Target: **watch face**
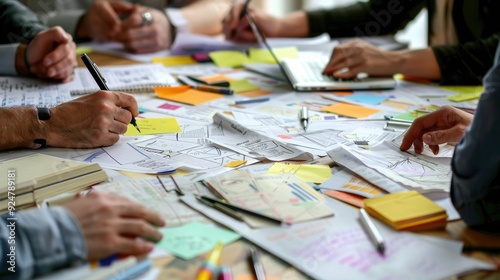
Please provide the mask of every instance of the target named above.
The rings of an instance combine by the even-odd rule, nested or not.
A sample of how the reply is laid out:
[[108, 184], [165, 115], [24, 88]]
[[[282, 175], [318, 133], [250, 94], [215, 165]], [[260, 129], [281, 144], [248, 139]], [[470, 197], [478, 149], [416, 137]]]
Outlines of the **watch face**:
[[37, 108], [38, 115], [38, 119], [41, 120], [49, 120], [51, 116], [50, 114], [50, 110], [48, 108], [42, 107], [44, 108]]

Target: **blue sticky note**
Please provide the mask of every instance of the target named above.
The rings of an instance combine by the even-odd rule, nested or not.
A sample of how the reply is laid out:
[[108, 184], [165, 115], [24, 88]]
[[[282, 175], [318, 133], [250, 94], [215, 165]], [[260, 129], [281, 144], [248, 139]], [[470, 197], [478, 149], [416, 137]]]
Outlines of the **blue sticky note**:
[[382, 102], [388, 99], [386, 96], [377, 95], [362, 93], [355, 93], [347, 97], [350, 100], [361, 103], [372, 105], [378, 105]]

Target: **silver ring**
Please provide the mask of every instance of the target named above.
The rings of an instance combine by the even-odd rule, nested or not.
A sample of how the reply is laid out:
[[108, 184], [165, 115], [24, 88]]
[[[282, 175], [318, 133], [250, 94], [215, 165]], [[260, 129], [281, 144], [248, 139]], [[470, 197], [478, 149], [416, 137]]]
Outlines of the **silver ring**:
[[148, 11], [143, 11], [145, 12], [141, 12], [142, 22], [142, 26], [148, 26], [152, 23], [153, 19], [153, 17], [152, 13]]

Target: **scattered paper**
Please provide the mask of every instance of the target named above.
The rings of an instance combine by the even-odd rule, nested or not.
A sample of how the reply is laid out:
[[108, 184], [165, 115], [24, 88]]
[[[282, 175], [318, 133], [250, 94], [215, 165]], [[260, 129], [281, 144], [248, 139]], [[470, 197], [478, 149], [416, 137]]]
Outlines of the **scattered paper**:
[[329, 166], [325, 165], [298, 164], [275, 163], [267, 172], [267, 174], [283, 174], [288, 173], [293, 174], [305, 182], [322, 183], [332, 176]]

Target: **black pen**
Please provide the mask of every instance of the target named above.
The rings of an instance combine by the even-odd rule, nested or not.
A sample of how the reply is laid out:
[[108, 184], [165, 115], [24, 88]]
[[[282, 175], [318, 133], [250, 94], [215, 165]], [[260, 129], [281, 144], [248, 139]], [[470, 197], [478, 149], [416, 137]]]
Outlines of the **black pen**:
[[[247, 8], [248, 10], [248, 5], [250, 1], [251, 0], [246, 0], [241, 11], [240, 12], [239, 17], [239, 21], [241, 21], [241, 20], [246, 13]], [[237, 29], [233, 29], [231, 32], [231, 36], [229, 37], [233, 38], [235, 36], [236, 30]]]
[[[101, 90], [104, 90], [109, 91], [109, 89], [107, 85], [106, 86], [106, 81], [105, 79], [100, 72], [98, 67], [95, 63], [94, 64], [86, 53], [85, 53], [81, 55], [81, 58], [83, 62], [98, 85]], [[138, 126], [134, 117], [133, 115], [132, 118], [130, 122], [139, 132], [141, 132]]]

